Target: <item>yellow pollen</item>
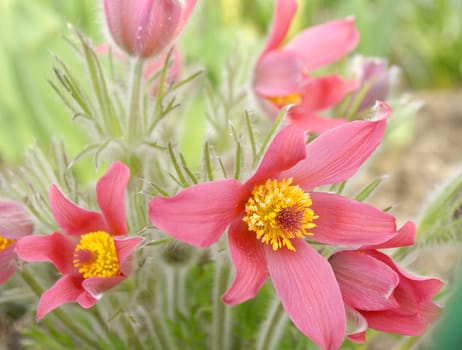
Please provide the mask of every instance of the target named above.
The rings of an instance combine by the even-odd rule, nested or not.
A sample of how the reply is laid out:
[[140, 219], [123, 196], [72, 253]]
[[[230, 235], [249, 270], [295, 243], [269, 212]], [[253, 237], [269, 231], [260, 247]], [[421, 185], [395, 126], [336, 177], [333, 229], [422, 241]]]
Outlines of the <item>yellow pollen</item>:
[[271, 97], [267, 97], [267, 101], [268, 100], [278, 107], [281, 108], [287, 105], [292, 104], [297, 105], [301, 103], [302, 101], [302, 97], [300, 93], [293, 93], [293, 94], [282, 96]]
[[298, 185], [291, 185], [292, 178], [280, 180], [267, 180], [265, 184], [256, 186], [253, 189], [250, 197], [245, 206], [246, 215], [243, 219], [248, 225], [249, 230], [255, 232], [257, 237], [264, 243], [271, 245], [274, 251], [285, 246], [292, 251], [296, 251], [290, 239], [314, 234], [306, 230], [313, 229], [317, 225], [312, 221], [318, 218], [310, 207], [312, 204], [309, 194], [304, 192]]
[[0, 251], [2, 251], [8, 248], [15, 240], [6, 238], [0, 235]]
[[82, 235], [79, 243], [74, 250], [73, 264], [85, 278], [94, 277], [110, 277], [120, 275], [119, 264], [114, 240], [111, 235], [103, 231], [97, 231]]

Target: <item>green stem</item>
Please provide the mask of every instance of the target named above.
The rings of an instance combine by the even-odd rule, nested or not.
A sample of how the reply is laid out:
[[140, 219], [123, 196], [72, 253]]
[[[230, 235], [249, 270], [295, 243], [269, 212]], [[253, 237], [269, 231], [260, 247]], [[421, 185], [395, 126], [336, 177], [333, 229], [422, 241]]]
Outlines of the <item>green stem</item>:
[[268, 312], [267, 317], [260, 330], [257, 337], [258, 341], [257, 340], [256, 350], [263, 350], [276, 349], [284, 328], [287, 324], [288, 318], [277, 296], [273, 301]]
[[129, 103], [127, 115], [128, 115], [128, 123], [127, 127], [128, 133], [128, 143], [131, 144], [138, 136], [140, 121], [141, 121], [140, 108], [141, 91], [143, 91], [142, 86], [142, 78], [143, 68], [144, 62], [142, 58], [136, 58], [132, 63], [129, 81]]
[[144, 348], [140, 341], [138, 333], [135, 328], [133, 323], [135, 322], [125, 314], [123, 313], [121, 316], [121, 323], [124, 329], [130, 344], [130, 348], [136, 350], [143, 350]]
[[224, 304], [221, 299], [222, 294], [227, 290], [230, 277], [230, 267], [223, 257], [218, 257], [216, 264], [216, 267], [214, 279], [214, 286], [212, 298], [213, 299], [212, 314], [211, 349], [215, 349], [226, 350], [230, 348], [231, 314], [231, 308]]
[[[80, 328], [73, 322], [75, 321], [60, 309], [55, 309], [52, 314], [61, 321], [76, 337], [85, 342], [89, 345], [91, 345], [93, 349], [102, 349], [100, 344], [95, 340], [90, 337]], [[34, 293], [39, 297], [41, 296], [44, 290], [31, 273], [25, 269], [21, 270], [21, 275], [23, 279], [29, 286]]]
[[173, 350], [178, 349], [176, 345], [173, 341], [171, 334], [164, 320], [158, 315], [157, 311], [153, 310], [155, 311], [150, 312], [150, 318], [154, 327], [154, 331], [157, 336], [157, 340], [159, 341], [160, 349], [166, 349]]

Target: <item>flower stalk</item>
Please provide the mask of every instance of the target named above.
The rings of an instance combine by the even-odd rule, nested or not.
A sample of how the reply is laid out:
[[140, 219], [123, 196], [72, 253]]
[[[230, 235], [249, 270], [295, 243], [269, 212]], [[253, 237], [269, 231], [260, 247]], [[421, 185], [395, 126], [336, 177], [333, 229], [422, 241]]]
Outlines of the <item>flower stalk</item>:
[[140, 105], [141, 93], [143, 90], [143, 72], [144, 60], [141, 58], [136, 58], [132, 60], [131, 65], [129, 80], [129, 91], [127, 117], [128, 124], [127, 126], [128, 134], [127, 138], [128, 140], [128, 144], [130, 144], [136, 140], [138, 136], [139, 131], [140, 109]]
[[283, 308], [278, 298], [274, 298], [272, 303], [268, 311], [267, 317], [260, 330], [257, 337], [258, 340], [256, 346], [255, 350], [265, 350], [276, 349], [280, 338], [286, 325], [288, 321], [288, 317]]

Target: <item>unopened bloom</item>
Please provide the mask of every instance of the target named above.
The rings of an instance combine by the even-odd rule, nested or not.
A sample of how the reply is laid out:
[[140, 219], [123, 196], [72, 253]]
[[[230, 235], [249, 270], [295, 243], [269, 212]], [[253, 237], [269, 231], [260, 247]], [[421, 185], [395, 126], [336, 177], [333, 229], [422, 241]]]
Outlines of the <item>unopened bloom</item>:
[[313, 132], [322, 132], [332, 127], [345, 122], [345, 120], [321, 117], [317, 112], [332, 106], [342, 100], [346, 94], [357, 87], [357, 81], [344, 80], [336, 75], [329, 75], [314, 77], [310, 75], [312, 71], [336, 61], [352, 50], [357, 44], [359, 35], [354, 25], [354, 20], [350, 18], [328, 22], [308, 28], [297, 35], [285, 45], [282, 44], [297, 9], [297, 0], [276, 0], [273, 24], [265, 46], [257, 62], [254, 73], [253, 88], [259, 102], [271, 117], [275, 117], [280, 109], [287, 105], [294, 105], [287, 114], [290, 122]]
[[0, 284], [2, 284], [11, 277], [16, 270], [16, 260], [15, 247], [18, 240], [33, 233], [33, 225], [31, 217], [27, 211], [21, 206], [15, 202], [0, 200], [0, 280]]
[[191, 12], [195, 6], [196, 0], [104, 0], [104, 11], [110, 34], [115, 43], [124, 51], [133, 56], [145, 58], [158, 54], [168, 47], [182, 30], [188, 19]]
[[84, 209], [73, 203], [63, 195], [55, 185], [50, 186], [49, 195], [51, 210], [56, 221], [62, 232], [57, 232], [44, 236], [34, 236], [26, 237], [19, 241], [16, 248], [18, 256], [25, 261], [47, 261], [52, 262], [63, 276], [50, 288], [42, 294], [37, 309], [37, 318], [41, 319], [48, 313], [63, 304], [75, 301], [85, 308], [93, 307], [103, 292], [115, 286], [126, 279], [131, 269], [131, 255], [133, 251], [142, 241], [142, 237], [127, 237], [127, 232], [125, 210], [125, 192], [130, 173], [129, 168], [119, 162], [114, 162], [108, 171], [98, 182], [96, 188], [96, 195], [101, 213]]
[[364, 342], [366, 328], [371, 328], [381, 331], [413, 336], [422, 335], [439, 314], [441, 309], [431, 300], [444, 285], [439, 279], [415, 276], [399, 267], [389, 256], [377, 250], [379, 248], [390, 248], [413, 244], [415, 235], [415, 225], [411, 222], [407, 222], [395, 237], [389, 241], [373, 246], [366, 246], [356, 250], [345, 250], [336, 253], [329, 258], [341, 290], [347, 311], [356, 326], [349, 335], [350, 339], [356, 342]]
[[231, 255], [236, 271], [235, 280], [223, 297], [225, 303], [235, 305], [254, 297], [270, 274], [277, 294], [290, 318], [299, 329], [324, 349], [337, 349], [344, 339], [346, 328], [344, 303], [331, 266], [306, 240], [324, 244], [361, 245], [378, 243], [388, 240], [396, 234], [396, 223], [392, 216], [371, 206], [336, 194], [310, 191], [315, 187], [341, 182], [351, 177], [376, 148], [382, 139], [390, 111], [387, 105], [380, 105], [375, 119], [370, 121], [357, 121], [333, 128], [306, 145], [304, 131], [293, 125], [284, 127], [274, 138], [254, 175], [243, 184], [232, 178], [198, 184], [183, 190], [172, 198], [156, 197], [150, 202], [149, 213], [152, 223], [168, 234], [181, 241], [201, 247], [207, 247], [218, 240], [229, 225], [228, 240]]
[[382, 58], [374, 58], [358, 55], [353, 58], [351, 65], [351, 72], [358, 82], [358, 87], [352, 92], [350, 100], [351, 101], [350, 106], [357, 98], [361, 99], [354, 112], [359, 113], [373, 106], [377, 100], [384, 101], [388, 99], [391, 89], [396, 82], [399, 70], [396, 66], [389, 67], [387, 61]]

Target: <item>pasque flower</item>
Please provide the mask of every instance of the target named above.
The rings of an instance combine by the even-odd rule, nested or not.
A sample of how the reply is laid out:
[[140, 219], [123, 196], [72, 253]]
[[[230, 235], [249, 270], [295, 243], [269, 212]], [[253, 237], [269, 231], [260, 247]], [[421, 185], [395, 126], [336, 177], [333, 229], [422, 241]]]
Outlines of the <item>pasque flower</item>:
[[393, 248], [414, 244], [415, 226], [412, 222], [407, 222], [396, 236], [386, 242], [371, 246], [366, 246], [356, 250], [346, 250], [335, 253], [329, 259], [343, 295], [347, 311], [356, 326], [349, 335], [350, 339], [356, 342], [364, 342], [366, 328], [371, 328], [382, 331], [412, 336], [418, 336], [423, 334], [429, 325], [439, 314], [440, 308], [431, 300], [444, 285], [439, 279], [415, 276], [399, 267], [391, 258], [376, 249], [383, 248]]
[[321, 132], [346, 121], [342, 119], [326, 118], [318, 115], [318, 111], [323, 110], [341, 101], [346, 94], [357, 87], [357, 81], [344, 80], [336, 75], [329, 75], [314, 77], [310, 75], [312, 71], [336, 61], [348, 53], [356, 46], [359, 36], [352, 18], [337, 20], [314, 26], [306, 29], [297, 35], [285, 45], [282, 45], [297, 9], [297, 0], [276, 0], [273, 24], [264, 48], [255, 66], [253, 81], [253, 89], [258, 101], [263, 108], [271, 117], [275, 117], [282, 107], [290, 104], [295, 106], [288, 112], [288, 119], [303, 128], [315, 132]]
[[207, 247], [218, 240], [229, 225], [228, 242], [236, 272], [234, 281], [223, 297], [224, 302], [231, 305], [241, 303], [255, 296], [269, 275], [285, 309], [291, 319], [300, 330], [324, 349], [337, 349], [343, 341], [346, 327], [344, 303], [331, 266], [306, 240], [320, 243], [359, 246], [383, 242], [396, 235], [396, 224], [393, 216], [366, 204], [332, 193], [312, 191], [316, 187], [343, 181], [351, 177], [376, 148], [382, 139], [390, 109], [384, 104], [380, 104], [374, 119], [369, 121], [357, 121], [333, 128], [306, 145], [304, 131], [293, 125], [287, 126], [280, 131], [269, 146], [256, 172], [244, 184], [232, 178], [198, 184], [183, 190], [173, 197], [156, 197], [150, 202], [149, 213], [152, 223], [165, 232], [181, 241], [201, 247]]
[[32, 219], [28, 212], [20, 205], [12, 201], [0, 200], [0, 280], [0, 284], [2, 284], [12, 276], [16, 269], [16, 259], [15, 248], [18, 240], [33, 233], [33, 224]]
[[124, 51], [133, 56], [146, 58], [158, 54], [168, 47], [182, 30], [188, 19], [191, 12], [195, 6], [196, 0], [103, 0], [104, 11], [109, 31], [114, 42]]
[[134, 250], [142, 241], [142, 237], [128, 237], [125, 217], [125, 192], [130, 173], [129, 169], [123, 163], [114, 162], [108, 171], [98, 182], [96, 186], [96, 194], [101, 213], [84, 209], [73, 203], [63, 195], [55, 185], [50, 186], [49, 195], [51, 210], [56, 221], [62, 232], [57, 232], [44, 236], [32, 236], [26, 237], [19, 241], [16, 247], [17, 255], [26, 262], [47, 261], [52, 262], [63, 276], [50, 288], [42, 294], [37, 309], [37, 318], [41, 319], [49, 312], [63, 304], [71, 302], [78, 302], [83, 308], [88, 308], [94, 305], [103, 292], [115, 286], [126, 279], [131, 269], [131, 255]]

